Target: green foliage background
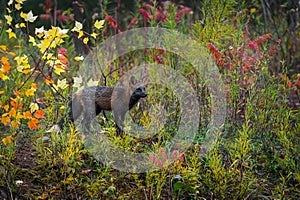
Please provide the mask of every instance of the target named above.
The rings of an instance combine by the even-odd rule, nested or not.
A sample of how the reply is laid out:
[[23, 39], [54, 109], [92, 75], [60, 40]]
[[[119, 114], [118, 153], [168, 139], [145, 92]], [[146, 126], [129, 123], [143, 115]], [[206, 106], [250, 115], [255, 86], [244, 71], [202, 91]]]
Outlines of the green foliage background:
[[[114, 63], [106, 79], [100, 80], [100, 84], [113, 85], [124, 72], [143, 61], [158, 62], [152, 55], [158, 55], [163, 62], [169, 64], [176, 69], [176, 63], [184, 63], [185, 68], [179, 69], [203, 100], [200, 110], [201, 121], [199, 133], [190, 149], [182, 155], [181, 159], [159, 170], [142, 174], [130, 174], [118, 171], [95, 160], [84, 147], [82, 139], [71, 123], [67, 124], [61, 133], [49, 133], [45, 131], [67, 113], [67, 102], [70, 97], [71, 87], [56, 91], [47, 86], [42, 79], [40, 90], [31, 98], [24, 98], [24, 107], [29, 108], [31, 102], [42, 98], [45, 102], [42, 109], [45, 113], [46, 118], [42, 120], [37, 131], [29, 130], [24, 122], [19, 128], [14, 130], [9, 126], [0, 125], [0, 140], [12, 135], [14, 139], [8, 144], [0, 143], [0, 197], [6, 199], [188, 199], [300, 199], [300, 146], [299, 85], [299, 35], [299, 5], [297, 1], [236, 1], [232, 0], [174, 1], [164, 9], [168, 20], [146, 20], [139, 10], [144, 8], [153, 16], [162, 6], [162, 1], [135, 1], [131, 4], [127, 1], [77, 1], [82, 5], [84, 18], [82, 22], [87, 33], [91, 33], [95, 19], [106, 19], [105, 26], [97, 39], [89, 41], [88, 48], [92, 48], [104, 39], [128, 28], [148, 26], [163, 27], [189, 34], [203, 46], [213, 44], [216, 49], [207, 51], [213, 55], [219, 53], [221, 58], [215, 58], [227, 88], [227, 116], [221, 136], [215, 148], [206, 155], [198, 154], [205, 132], [205, 128], [210, 112], [210, 97], [206, 86], [190, 65], [171, 53], [160, 54], [157, 50], [145, 52], [132, 52]], [[106, 120], [100, 116], [99, 120], [111, 141], [123, 149], [134, 152], [152, 151], [163, 146], [175, 132], [178, 113], [176, 100], [170, 91], [151, 86], [148, 93], [154, 97], [141, 102], [141, 106], [133, 109], [131, 116], [138, 119], [140, 124], [150, 124], [147, 106], [154, 104], [164, 96], [164, 106], [168, 106], [170, 123], [152, 140], [141, 141], [129, 136], [115, 137], [115, 125], [110, 114]], [[29, 54], [31, 64], [40, 57], [40, 53], [24, 39], [8, 39], [4, 17], [1, 15], [1, 34], [0, 44], [10, 48], [18, 55]], [[73, 84], [72, 78], [80, 65], [74, 61], [75, 55], [82, 55], [79, 49], [88, 47], [76, 40], [76, 35], [70, 32], [70, 36], [61, 47], [66, 47], [71, 69], [60, 76], [54, 76], [53, 79], [67, 78], [69, 86]], [[271, 32], [272, 38], [264, 39], [259, 48], [262, 57], [252, 64], [249, 71], [242, 67], [248, 64], [232, 51], [244, 48], [243, 53], [256, 54], [249, 46], [253, 41]], [[3, 104], [11, 98], [17, 84], [24, 81], [24, 76], [18, 76], [8, 84], [0, 79], [1, 88], [5, 93], [0, 96]], [[51, 1], [51, 15], [56, 10], [62, 10], [65, 15], [74, 17], [73, 1]], [[27, 0], [23, 6], [24, 12], [33, 11], [34, 15], [39, 15], [45, 12], [41, 7], [46, 1]], [[17, 32], [18, 36], [34, 35], [34, 28], [44, 26], [49, 28], [54, 22], [38, 20], [27, 29]], [[177, 11], [185, 7], [191, 8], [192, 14], [186, 13], [176, 23]], [[73, 21], [62, 22], [57, 21], [55, 25], [71, 29], [74, 25]], [[161, 162], [166, 161], [163, 156], [172, 154], [165, 148], [157, 157]], [[107, 16], [113, 17], [118, 25], [118, 29], [111, 27]], [[5, 2], [1, 1], [0, 10], [7, 14]], [[275, 45], [277, 49], [276, 53], [271, 55], [269, 50]], [[138, 19], [137, 23], [130, 25], [133, 17]], [[146, 9], [145, 3], [152, 5], [153, 9]], [[5, 113], [4, 108], [0, 106], [0, 116]], [[15, 45], [24, 47], [14, 50]], [[121, 70], [114, 71], [121, 65]], [[158, 109], [157, 116], [161, 114]]]

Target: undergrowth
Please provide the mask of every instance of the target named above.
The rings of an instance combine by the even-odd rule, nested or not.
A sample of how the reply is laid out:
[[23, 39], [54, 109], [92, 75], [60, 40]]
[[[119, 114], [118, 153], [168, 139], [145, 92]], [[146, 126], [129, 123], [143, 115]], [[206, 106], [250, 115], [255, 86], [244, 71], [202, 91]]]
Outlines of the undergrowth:
[[[97, 119], [105, 136], [115, 145], [124, 150], [136, 153], [153, 152], [149, 160], [156, 165], [157, 170], [140, 173], [126, 173], [105, 165], [95, 158], [85, 145], [86, 138], [75, 129], [74, 124], [67, 122], [60, 133], [46, 131], [62, 117], [66, 115], [68, 109], [67, 104], [72, 88], [77, 87], [80, 81], [79, 77], [72, 78], [82, 61], [82, 56], [77, 56], [73, 59], [76, 49], [73, 44], [71, 36], [67, 35], [64, 30], [71, 29], [71, 22], [63, 24], [65, 29], [59, 29], [55, 26], [43, 32], [33, 34], [30, 30], [33, 16], [12, 14], [8, 12], [1, 26], [10, 31], [0, 30], [1, 39], [0, 102], [1, 133], [0, 156], [0, 197], [6, 199], [194, 199], [300, 199], [300, 144], [300, 125], [299, 107], [291, 106], [287, 100], [291, 91], [299, 94], [298, 80], [291, 82], [285, 74], [286, 67], [283, 60], [274, 66], [273, 60], [278, 51], [279, 39], [268, 33], [258, 35], [254, 33], [248, 23], [249, 14], [246, 9], [236, 13], [238, 5], [234, 0], [222, 1], [204, 1], [201, 8], [201, 19], [192, 22], [192, 12], [190, 8], [170, 3], [163, 5], [157, 3], [140, 5], [139, 12], [131, 14], [135, 17], [126, 24], [127, 18], [120, 24], [111, 16], [106, 13], [105, 22], [94, 19], [95, 27], [90, 33], [82, 31], [79, 24], [72, 25], [72, 33], [84, 44], [94, 45], [102, 41], [112, 33], [121, 32], [124, 25], [130, 28], [146, 26], [163, 27], [187, 33], [201, 45], [211, 54], [222, 75], [222, 79], [226, 86], [227, 114], [217, 144], [205, 155], [200, 152], [211, 114], [211, 101], [208, 87], [191, 65], [171, 52], [156, 50], [135, 51], [129, 53], [113, 63], [106, 76], [96, 84], [114, 85], [120, 76], [135, 65], [145, 60], [151, 63], [166, 64], [179, 71], [196, 92], [200, 107], [200, 117], [199, 130], [193, 142], [186, 152], [178, 152], [168, 149], [168, 141], [175, 135], [180, 119], [180, 105], [177, 98], [170, 89], [153, 84], [147, 86], [148, 98], [130, 111], [131, 118], [138, 124], [150, 128], [159, 126], [159, 132], [150, 139], [139, 138], [129, 135], [116, 136], [116, 127], [111, 114], [106, 113], [106, 118], [101, 114]], [[48, 46], [44, 44], [48, 41], [47, 34], [56, 43]], [[284, 68], [282, 74], [274, 73], [274, 68]], [[14, 40], [13, 30], [22, 39]], [[173, 163], [168, 162], [171, 156], [177, 157]], [[159, 122], [165, 117], [163, 127]], [[105, 1], [102, 8], [110, 5]], [[21, 26], [22, 22], [23, 29], [13, 27]], [[13, 5], [18, 5], [20, 1], [16, 1]], [[15, 17], [13, 21], [7, 16]], [[114, 65], [122, 65], [121, 69]], [[58, 36], [52, 32], [59, 32]]]

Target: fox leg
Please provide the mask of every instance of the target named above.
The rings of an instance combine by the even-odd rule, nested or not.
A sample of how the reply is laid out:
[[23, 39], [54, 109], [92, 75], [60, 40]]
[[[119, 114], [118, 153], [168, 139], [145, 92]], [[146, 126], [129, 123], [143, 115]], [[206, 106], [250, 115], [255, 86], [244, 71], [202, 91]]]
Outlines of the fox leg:
[[82, 111], [83, 117], [82, 122], [82, 126], [84, 131], [91, 131], [91, 125], [92, 121], [96, 116], [97, 113], [95, 112], [99, 112], [98, 107], [96, 111], [95, 96], [95, 91], [97, 90], [93, 90], [89, 89], [91, 90], [86, 90], [82, 92], [81, 99]]

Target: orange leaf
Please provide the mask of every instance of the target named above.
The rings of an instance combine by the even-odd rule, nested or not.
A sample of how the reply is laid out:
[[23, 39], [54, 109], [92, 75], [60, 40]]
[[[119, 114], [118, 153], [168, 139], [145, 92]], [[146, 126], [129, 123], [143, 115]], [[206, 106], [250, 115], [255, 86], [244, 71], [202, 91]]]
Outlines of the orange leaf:
[[45, 80], [45, 83], [49, 85], [54, 83], [54, 80], [49, 76], [47, 76]]
[[31, 71], [30, 69], [26, 69], [21, 72], [26, 75], [27, 74]]
[[13, 109], [17, 110], [17, 106], [18, 106], [18, 110], [22, 110], [23, 104], [22, 102], [18, 102], [18, 99], [16, 98], [11, 98], [11, 105], [15, 108]]
[[68, 58], [61, 54], [58, 54], [58, 58], [63, 64], [67, 64], [68, 62]]
[[7, 51], [7, 47], [4, 45], [0, 45], [0, 49], [4, 50], [2, 51]]
[[7, 64], [3, 64], [2, 69], [3, 69], [5, 73], [10, 74], [10, 71], [11, 67], [9, 63], [5, 63]]
[[39, 118], [37, 119], [44, 118], [45, 118], [44, 113], [42, 110], [38, 110], [34, 113], [34, 117]]
[[31, 115], [30, 111], [26, 111], [23, 115], [25, 120], [26, 119], [31, 119], [32, 117], [32, 113]]
[[20, 92], [16, 90], [14, 91], [14, 95], [19, 96], [20, 96]]
[[9, 122], [10, 124], [10, 120], [11, 121], [9, 116], [8, 113], [6, 113], [1, 116], [1, 121], [5, 127]]
[[1, 62], [3, 65], [8, 63], [8, 60], [10, 60], [6, 57], [1, 57]]
[[31, 86], [32, 88], [37, 89], [37, 84], [36, 83], [32, 83]]
[[15, 109], [11, 109], [9, 113], [10, 117], [15, 117], [16, 115], [16, 110]]
[[39, 120], [35, 118], [33, 118], [27, 123], [29, 128], [32, 130], [37, 130], [38, 128]]
[[5, 105], [4, 108], [5, 111], [7, 112], [9, 108], [9, 105]]
[[11, 123], [12, 127], [17, 128], [19, 127], [21, 123], [19, 122], [21, 121], [19, 121], [15, 120], [17, 121], [12, 121]]
[[13, 137], [11, 136], [6, 136], [6, 137], [2, 139], [2, 141], [5, 146], [9, 143], [13, 142]]
[[7, 54], [12, 56], [15, 57], [17, 55], [13, 52], [7, 52]]

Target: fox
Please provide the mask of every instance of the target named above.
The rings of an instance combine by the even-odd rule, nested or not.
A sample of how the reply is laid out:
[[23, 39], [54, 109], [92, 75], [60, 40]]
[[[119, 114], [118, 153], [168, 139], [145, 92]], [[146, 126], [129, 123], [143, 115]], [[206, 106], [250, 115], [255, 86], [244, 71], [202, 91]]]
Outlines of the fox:
[[[146, 89], [144, 85], [134, 87], [135, 82], [134, 79], [131, 79], [128, 87], [122, 87], [96, 86], [92, 86], [85, 88], [78, 93], [74, 95], [72, 99], [68, 105], [68, 110], [69, 108], [67, 119], [73, 122], [78, 119], [81, 114], [83, 115], [82, 124], [84, 130], [90, 130], [90, 125], [93, 118], [102, 112], [105, 116], [104, 111], [113, 111], [114, 116], [117, 128], [117, 135], [119, 136], [122, 132], [123, 128], [123, 124], [125, 117], [126, 112], [133, 108], [138, 102], [142, 98], [147, 97]], [[65, 123], [65, 118], [62, 118], [57, 124], [56, 130], [60, 131]]]

